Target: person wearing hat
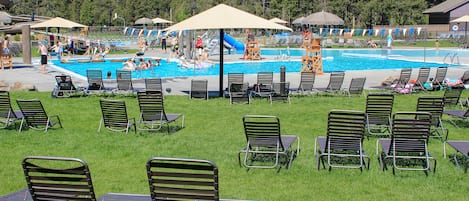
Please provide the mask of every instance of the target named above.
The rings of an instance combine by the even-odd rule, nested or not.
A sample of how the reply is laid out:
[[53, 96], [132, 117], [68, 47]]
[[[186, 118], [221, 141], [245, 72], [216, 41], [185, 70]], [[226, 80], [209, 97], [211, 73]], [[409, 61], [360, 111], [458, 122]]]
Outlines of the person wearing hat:
[[196, 48], [198, 51], [198, 55], [201, 56], [203, 49], [203, 42], [201, 37], [200, 34], [197, 38], [196, 43]]

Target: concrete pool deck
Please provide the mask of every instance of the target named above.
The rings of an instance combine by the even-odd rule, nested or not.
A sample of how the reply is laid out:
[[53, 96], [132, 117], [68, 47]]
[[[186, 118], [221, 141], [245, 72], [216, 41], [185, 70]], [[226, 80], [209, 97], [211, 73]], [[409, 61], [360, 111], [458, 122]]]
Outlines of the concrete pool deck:
[[[13, 58], [15, 64], [22, 67], [16, 67], [12, 70], [8, 70], [0, 71], [0, 81], [8, 84], [12, 86], [17, 82], [30, 85], [34, 85], [38, 91], [52, 91], [55, 85], [55, 75], [68, 74], [67, 72], [63, 72], [60, 68], [56, 68], [50, 65], [47, 66], [48, 74], [40, 74], [39, 58], [33, 58], [33, 65], [21, 65], [22, 58]], [[219, 91], [219, 76], [198, 76], [196, 77], [187, 77], [163, 79], [163, 89], [171, 88], [171, 95], [187, 95], [186, 92], [190, 90], [190, 84], [192, 79], [204, 79], [208, 80], [208, 91]], [[401, 69], [395, 69], [391, 70], [370, 70], [346, 71], [343, 88], [348, 88], [351, 79], [355, 77], [367, 77], [365, 88], [369, 89], [376, 86], [380, 86], [382, 81], [389, 76], [399, 76]], [[463, 75], [464, 71], [469, 70], [469, 57], [462, 57], [458, 59], [464, 66], [448, 68], [447, 78], [459, 78]], [[324, 75], [317, 75], [314, 88], [325, 88], [329, 81], [329, 73], [324, 73]], [[290, 82], [290, 87], [297, 88], [300, 80], [300, 73], [287, 73], [286, 80]], [[146, 52], [145, 57], [157, 57], [168, 58], [170, 49], [166, 54], [159, 49], [153, 49]], [[86, 77], [74, 75], [72, 75], [72, 79], [75, 85], [82, 87], [87, 87], [87, 82]], [[224, 62], [239, 61], [242, 55], [224, 55]], [[257, 74], [245, 74], [245, 81], [251, 84], [256, 83]], [[105, 87], [115, 88], [117, 86], [115, 80], [105, 80]], [[144, 88], [144, 84], [143, 80], [133, 80], [135, 88]], [[427, 62], [436, 62], [443, 63], [443, 58], [427, 58]], [[112, 58], [126, 58], [131, 57], [134, 55], [108, 55]], [[411, 79], [416, 79], [418, 74], [418, 69], [413, 69]], [[280, 81], [279, 74], [274, 74], [274, 82]], [[435, 76], [436, 68], [431, 69], [430, 77]], [[209, 57], [211, 60], [218, 61], [218, 55]], [[227, 79], [225, 75], [223, 87], [226, 87]], [[275, 60], [275, 57], [267, 57], [265, 58]], [[73, 58], [80, 58], [80, 56], [76, 56]], [[415, 58], [410, 59], [415, 60]]]

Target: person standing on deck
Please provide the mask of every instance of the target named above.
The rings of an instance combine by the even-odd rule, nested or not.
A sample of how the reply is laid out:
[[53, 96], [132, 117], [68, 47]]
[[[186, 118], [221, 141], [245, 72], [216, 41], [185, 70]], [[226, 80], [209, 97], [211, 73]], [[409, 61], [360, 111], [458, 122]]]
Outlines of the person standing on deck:
[[387, 48], [390, 49], [392, 48], [392, 43], [393, 39], [391, 34], [388, 34], [387, 37]]
[[47, 48], [45, 44], [41, 42], [40, 45], [39, 50], [41, 54], [41, 73], [46, 74], [47, 72], [46, 73], [46, 68], [47, 62], [48, 52]]

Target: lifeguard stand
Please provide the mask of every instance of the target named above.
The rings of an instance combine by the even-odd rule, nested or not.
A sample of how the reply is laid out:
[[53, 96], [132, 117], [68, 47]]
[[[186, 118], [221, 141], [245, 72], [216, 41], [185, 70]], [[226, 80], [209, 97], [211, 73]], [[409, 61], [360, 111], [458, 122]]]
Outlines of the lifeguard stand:
[[247, 60], [261, 60], [261, 57], [260, 48], [257, 40], [252, 40], [254, 41], [249, 41], [247, 42], [245, 51], [244, 55], [244, 59]]
[[320, 39], [312, 39], [312, 43], [308, 44], [310, 45], [305, 45], [305, 56], [302, 57], [302, 67], [301, 72], [313, 72], [317, 75], [319, 75], [323, 74], [322, 63], [322, 54], [321, 50]]
[[1, 54], [0, 57], [1, 70], [4, 70], [5, 67], [9, 67], [10, 69], [10, 71], [13, 67], [12, 56], [9, 54]]

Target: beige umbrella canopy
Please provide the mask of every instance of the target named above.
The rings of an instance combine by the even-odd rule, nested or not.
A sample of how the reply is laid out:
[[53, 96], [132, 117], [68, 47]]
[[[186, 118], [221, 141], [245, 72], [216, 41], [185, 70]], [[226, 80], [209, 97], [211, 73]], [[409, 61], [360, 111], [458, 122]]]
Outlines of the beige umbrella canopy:
[[172, 23], [174, 22], [164, 19], [160, 18], [156, 17], [158, 18], [153, 18], [152, 21], [154, 24], [168, 23]]
[[46, 28], [50, 27], [67, 28], [79, 28], [88, 27], [86, 26], [72, 21], [59, 17], [57, 17], [52, 19], [36, 24], [31, 26], [31, 28]]
[[269, 20], [275, 23], [282, 24], [287, 24], [287, 21], [286, 21], [275, 17], [271, 19]]
[[167, 30], [177, 31], [180, 30], [187, 30], [210, 29], [219, 29], [250, 28], [269, 29], [273, 29], [286, 30], [293, 31], [289, 28], [278, 24], [257, 16], [249, 13], [242, 10], [237, 9], [224, 4], [220, 4], [200, 13], [189, 18], [174, 25], [167, 28]]
[[141, 25], [146, 25], [153, 24], [153, 23], [152, 19], [146, 18], [147, 17], [144, 17], [137, 19], [134, 24], [136, 25], [143, 24]]
[[310, 15], [304, 18], [302, 21], [303, 24], [316, 25], [340, 25], [344, 23], [343, 19], [342, 19], [336, 15], [328, 12], [322, 11], [321, 12], [317, 12]]
[[[174, 25], [167, 28], [166, 30], [172, 31], [189, 30], [212, 29], [220, 29], [220, 37], [219, 41], [224, 41], [224, 29], [236, 29], [234, 28], [243, 29], [252, 28], [285, 30], [292, 31], [290, 28], [265, 19], [241, 10], [229, 6], [224, 4], [220, 4], [189, 18]], [[222, 96], [223, 94], [223, 45], [219, 45], [220, 49], [220, 53], [219, 89], [219, 95]]]
[[469, 15], [465, 15], [463, 16], [451, 21], [453, 23], [465, 23], [465, 39], [467, 42], [467, 27], [469, 20]]
[[12, 21], [12, 16], [7, 13], [8, 12], [1, 11], [0, 14], [0, 23], [1, 25], [6, 24], [10, 24]]
[[458, 18], [451, 21], [452, 22], [460, 23], [461, 22], [469, 22], [469, 15], [465, 15], [463, 16]]
[[300, 17], [296, 19], [291, 23], [294, 24], [300, 24], [304, 23], [302, 22], [305, 17]]

